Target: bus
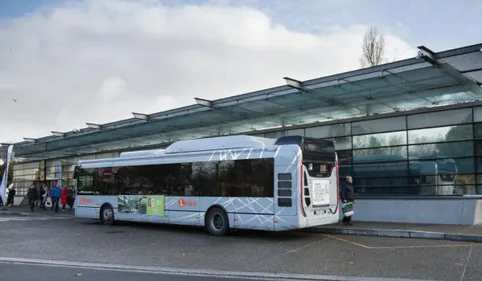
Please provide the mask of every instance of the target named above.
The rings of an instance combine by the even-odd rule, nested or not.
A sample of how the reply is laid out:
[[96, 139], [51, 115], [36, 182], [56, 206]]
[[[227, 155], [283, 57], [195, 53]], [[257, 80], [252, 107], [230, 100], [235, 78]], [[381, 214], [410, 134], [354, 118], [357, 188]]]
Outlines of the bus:
[[343, 174], [348, 174], [350, 169], [353, 175], [356, 187], [359, 191], [365, 194], [388, 194], [415, 195], [454, 195], [456, 188], [457, 165], [455, 161], [449, 158], [445, 159], [428, 156], [410, 159], [404, 155], [389, 154], [387, 155], [365, 156], [353, 156], [353, 167], [347, 163], [340, 162], [340, 169]]
[[177, 141], [164, 149], [120, 153], [120, 157], [114, 158], [79, 161], [74, 173], [77, 189], [75, 217], [98, 219], [104, 224], [112, 225], [116, 221], [128, 221], [187, 225], [204, 227], [209, 234], [218, 236], [225, 235], [229, 229], [246, 229], [272, 231], [283, 231], [335, 223], [339, 221], [338, 160], [333, 141], [296, 136], [288, 136], [275, 139], [243, 135]]

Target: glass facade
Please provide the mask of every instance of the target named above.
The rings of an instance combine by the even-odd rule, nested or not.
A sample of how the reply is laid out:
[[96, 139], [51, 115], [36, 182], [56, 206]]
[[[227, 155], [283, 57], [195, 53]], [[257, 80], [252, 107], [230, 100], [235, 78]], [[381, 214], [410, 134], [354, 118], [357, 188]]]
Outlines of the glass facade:
[[[256, 135], [273, 138], [277, 138], [286, 135], [299, 135], [334, 140], [340, 163], [340, 174], [342, 178], [348, 175], [353, 176], [357, 196], [362, 197], [432, 196], [482, 195], [482, 106], [450, 110], [441, 108], [437, 111], [416, 114], [408, 112], [404, 115], [393, 117], [381, 117], [376, 119], [355, 121], [312, 127], [276, 130]], [[109, 153], [98, 155], [28, 163], [21, 163], [14, 165], [14, 181], [20, 196], [31, 184], [44, 182], [51, 187], [59, 177], [58, 166], [62, 166], [62, 181], [64, 185], [72, 184], [73, 167], [79, 159], [90, 159], [110, 157], [118, 157], [119, 153]]]
[[75, 165], [79, 160], [88, 159], [97, 159], [109, 157], [118, 157], [120, 153], [114, 152], [116, 153], [106, 153], [102, 154], [68, 158], [53, 160], [45, 160], [34, 162], [15, 163], [13, 167], [13, 182], [17, 192], [16, 191], [17, 196], [26, 196], [29, 186], [34, 185], [38, 188], [42, 184], [46, 184], [50, 188], [58, 183], [58, 181], [61, 177], [63, 186], [73, 185], [73, 174]]
[[[331, 139], [335, 141], [340, 163], [340, 177], [353, 176], [356, 193], [361, 197], [433, 196], [470, 195], [482, 195], [482, 107], [468, 107], [463, 109], [445, 110], [416, 114], [408, 114], [400, 116], [342, 123], [287, 131], [287, 135], [293, 132], [310, 137]], [[267, 137], [281, 136], [284, 132], [272, 132], [258, 135]]]

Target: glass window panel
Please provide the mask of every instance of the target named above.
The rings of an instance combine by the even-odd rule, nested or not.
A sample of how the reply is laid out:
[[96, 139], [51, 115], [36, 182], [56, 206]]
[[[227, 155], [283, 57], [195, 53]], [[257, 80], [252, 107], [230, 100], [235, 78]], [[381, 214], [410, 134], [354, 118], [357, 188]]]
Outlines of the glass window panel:
[[266, 138], [273, 138], [275, 139], [285, 136], [285, 132], [283, 131], [277, 131], [273, 132], [265, 133], [264, 136]]
[[408, 125], [408, 129], [442, 126], [459, 124], [468, 123], [472, 122], [472, 108], [464, 108], [462, 109], [452, 110], [439, 112], [425, 113], [410, 115], [407, 118]]
[[407, 151], [407, 146], [398, 146], [396, 147], [390, 147], [374, 148], [368, 149], [354, 150], [353, 153], [354, 159], [352, 160], [356, 163], [367, 162], [383, 162], [398, 161], [406, 159]]
[[286, 136], [294, 136], [298, 135], [303, 136], [305, 135], [304, 129], [295, 129], [293, 130], [287, 130], [286, 132]]
[[400, 117], [379, 119], [366, 121], [356, 122], [352, 123], [352, 132], [355, 136], [355, 134], [370, 134], [389, 131], [406, 130], [406, 119], [404, 115]]
[[478, 195], [482, 195], [482, 175], [477, 175], [477, 176], [476, 180], [477, 178], [476, 194]]
[[338, 138], [331, 138], [328, 140], [333, 140], [335, 145], [335, 150], [344, 150], [351, 149], [352, 147], [352, 141], [351, 137], [340, 137]]
[[482, 106], [478, 106], [480, 107], [475, 107], [473, 108], [474, 114], [474, 122], [482, 122]]
[[390, 162], [380, 163], [371, 163], [363, 164], [359, 162], [355, 162], [354, 158], [353, 171], [354, 177], [380, 177], [381, 174], [385, 177], [396, 177], [407, 176], [409, 170], [407, 161]]
[[465, 141], [463, 142], [438, 143], [434, 144], [410, 145], [409, 148], [409, 158], [433, 158], [466, 157], [473, 157], [473, 141]]
[[482, 138], [482, 123], [476, 123], [478, 124], [474, 124], [474, 134], [475, 138]]
[[386, 146], [390, 146], [403, 145], [407, 143], [406, 135], [406, 131], [399, 131], [401, 132], [396, 132], [376, 134], [357, 136], [353, 136], [353, 147], [356, 148], [381, 147]]
[[351, 125], [350, 123], [347, 123], [343, 124], [339, 124], [324, 126], [308, 128], [305, 129], [305, 136], [309, 137], [320, 138], [326, 138], [335, 137], [346, 136], [351, 134]]
[[482, 156], [482, 140], [478, 140], [474, 141], [475, 143], [475, 150], [474, 154], [477, 156]]
[[470, 124], [468, 125], [463, 125], [443, 127], [426, 129], [414, 130], [408, 131], [408, 139], [410, 144], [419, 144], [424, 143], [443, 142], [447, 141], [468, 140], [472, 140], [472, 125]]
[[422, 175], [432, 175], [437, 173], [442, 174], [467, 174], [474, 173], [475, 168], [474, 165], [474, 158], [470, 157], [471, 158], [460, 158], [452, 159], [454, 158], [424, 159], [415, 159], [410, 161], [411, 168], [414, 173], [418, 173]]

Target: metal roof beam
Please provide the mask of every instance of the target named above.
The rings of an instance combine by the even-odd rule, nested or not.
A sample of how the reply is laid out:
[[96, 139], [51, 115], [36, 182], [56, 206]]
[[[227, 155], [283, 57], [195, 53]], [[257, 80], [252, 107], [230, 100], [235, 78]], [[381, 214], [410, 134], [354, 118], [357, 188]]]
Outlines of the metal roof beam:
[[33, 138], [28, 138], [24, 137], [23, 139], [27, 142], [36, 142], [37, 139]]
[[87, 126], [92, 129], [101, 129], [101, 125], [92, 123], [86, 123]]
[[194, 98], [197, 104], [205, 107], [213, 108], [213, 101], [201, 98], [196, 97]]
[[289, 77], [283, 77], [283, 78], [288, 86], [296, 89], [300, 91], [307, 92], [308, 92], [308, 89], [303, 86], [303, 82], [300, 81]]
[[435, 53], [431, 50], [428, 48], [424, 46], [420, 46], [418, 47], [419, 51], [417, 55], [417, 59], [423, 59], [431, 64], [436, 67], [440, 66], [435, 57]]
[[132, 112], [132, 113], [134, 117], [134, 118], [142, 120], [146, 120], [146, 121], [150, 120], [150, 115], [146, 114], [139, 113], [135, 112]]
[[52, 135], [55, 136], [60, 137], [64, 137], [65, 135], [65, 133], [56, 131], [51, 131]]

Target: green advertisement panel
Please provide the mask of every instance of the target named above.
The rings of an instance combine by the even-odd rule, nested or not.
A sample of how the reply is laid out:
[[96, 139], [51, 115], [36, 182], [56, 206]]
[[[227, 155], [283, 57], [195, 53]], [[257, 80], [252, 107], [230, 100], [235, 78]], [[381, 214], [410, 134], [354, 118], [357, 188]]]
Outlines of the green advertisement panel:
[[164, 212], [165, 200], [164, 196], [160, 195], [162, 196], [147, 196], [147, 215], [158, 216], [164, 216]]
[[154, 195], [150, 196], [142, 195], [118, 195], [118, 212], [128, 214], [136, 214], [156, 216], [164, 216], [164, 204], [165, 200], [163, 195]]

